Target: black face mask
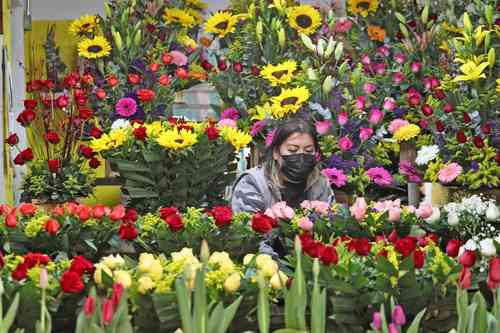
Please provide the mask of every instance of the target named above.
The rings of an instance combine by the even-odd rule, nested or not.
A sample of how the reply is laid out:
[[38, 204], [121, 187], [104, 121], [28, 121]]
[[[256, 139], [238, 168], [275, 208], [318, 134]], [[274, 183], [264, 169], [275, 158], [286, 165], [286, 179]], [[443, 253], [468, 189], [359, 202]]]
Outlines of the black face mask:
[[300, 183], [305, 181], [316, 165], [316, 160], [315, 155], [309, 154], [294, 154], [290, 155], [286, 155], [282, 156], [283, 163], [281, 167], [282, 172], [286, 178], [290, 183]]

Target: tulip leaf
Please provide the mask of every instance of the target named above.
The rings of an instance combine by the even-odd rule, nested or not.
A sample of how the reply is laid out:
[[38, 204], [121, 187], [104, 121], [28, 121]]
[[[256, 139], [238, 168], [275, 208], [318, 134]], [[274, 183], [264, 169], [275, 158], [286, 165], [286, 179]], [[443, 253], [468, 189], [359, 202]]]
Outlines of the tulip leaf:
[[420, 311], [415, 317], [409, 328], [407, 329], [406, 333], [418, 333], [419, 331], [420, 322], [425, 314], [426, 310], [425, 308], [424, 310]]

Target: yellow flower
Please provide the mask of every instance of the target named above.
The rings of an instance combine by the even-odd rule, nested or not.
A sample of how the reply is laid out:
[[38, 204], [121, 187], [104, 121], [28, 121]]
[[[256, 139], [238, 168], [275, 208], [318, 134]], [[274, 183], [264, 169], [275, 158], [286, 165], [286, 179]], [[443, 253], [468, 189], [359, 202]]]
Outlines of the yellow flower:
[[305, 102], [309, 99], [310, 95], [309, 90], [305, 87], [296, 87], [298, 88], [286, 89], [282, 89], [280, 95], [272, 98], [273, 103], [270, 111], [271, 115], [275, 118], [282, 118], [291, 113], [296, 113]]
[[126, 128], [118, 128], [110, 131], [109, 136], [110, 140], [109, 144], [110, 148], [117, 148], [123, 145], [127, 138], [130, 131]]
[[350, 11], [354, 14], [359, 14], [364, 17], [368, 16], [369, 12], [375, 13], [377, 11], [378, 5], [378, 0], [348, 0], [348, 6]]
[[449, 32], [458, 33], [458, 34], [462, 34], [464, 30], [463, 28], [455, 27], [450, 25], [446, 22], [445, 21], [442, 25], [443, 29]]
[[126, 271], [122, 270], [118, 270], [113, 273], [114, 282], [119, 283], [125, 288], [129, 288], [130, 287], [132, 283], [132, 279], [130, 273]]
[[153, 289], [155, 285], [151, 278], [147, 276], [144, 276], [138, 279], [138, 289], [139, 293], [144, 294]]
[[485, 62], [478, 64], [471, 60], [459, 67], [463, 75], [459, 75], [453, 79], [453, 82], [466, 81], [474, 81], [478, 80], [482, 78], [487, 78], [483, 71], [489, 64], [488, 62]]
[[112, 49], [110, 44], [103, 36], [97, 36], [92, 39], [86, 38], [78, 43], [78, 55], [85, 58], [90, 59], [95, 59], [104, 57], [109, 55]]
[[400, 127], [394, 134], [394, 138], [399, 142], [411, 140], [420, 134], [420, 127], [414, 124], [411, 124]]
[[263, 68], [261, 72], [261, 76], [268, 80], [272, 86], [283, 85], [287, 84], [293, 79], [293, 73], [296, 71], [297, 65], [296, 61], [288, 60], [284, 62], [277, 65], [268, 64]]
[[102, 285], [103, 283], [103, 277], [102, 273], [103, 271], [110, 277], [112, 277], [113, 274], [110, 268], [107, 266], [101, 263], [99, 263], [95, 265], [94, 280], [98, 285]]
[[157, 137], [163, 130], [163, 126], [161, 122], [160, 121], [156, 121], [154, 122], [149, 124], [145, 124], [144, 127], [146, 128], [146, 132], [148, 137]]
[[474, 36], [476, 44], [476, 47], [479, 47], [483, 42], [486, 37], [490, 32], [490, 30], [484, 30], [483, 32], [483, 26], [481, 25], [482, 26], [478, 26], [475, 30]]
[[273, 275], [270, 280], [270, 284], [273, 289], [279, 290], [283, 288], [284, 285], [285, 287], [288, 280], [288, 276], [284, 273], [281, 271], [279, 271]]
[[497, 86], [496, 87], [496, 91], [500, 93], [500, 79], [497, 79], [496, 82]]
[[194, 40], [190, 37], [185, 32], [183, 33], [179, 33], [177, 37], [177, 42], [184, 46], [189, 48], [193, 48], [193, 49], [197, 47], [197, 44], [195, 40]]
[[235, 148], [236, 151], [240, 151], [240, 150], [248, 145], [252, 140], [251, 135], [240, 130], [227, 126], [223, 126], [220, 132], [220, 135]]
[[155, 280], [159, 280], [161, 277], [163, 272], [163, 268], [160, 261], [153, 256], [152, 254], [146, 253], [142, 253], [139, 258], [139, 263], [138, 268], [139, 272], [149, 274], [149, 276]]
[[186, 0], [186, 4], [197, 8], [200, 9], [204, 9], [208, 8], [208, 5], [202, 1], [200, 0]]
[[272, 109], [271, 108], [271, 104], [267, 102], [264, 105], [260, 106], [255, 106], [250, 112], [251, 116], [251, 120], [264, 120], [268, 114], [268, 110]]
[[301, 5], [299, 6], [290, 7], [287, 11], [288, 17], [288, 22], [291, 27], [295, 30], [301, 33], [308, 35], [314, 33], [321, 24], [321, 16], [318, 10], [313, 7], [309, 5]]
[[261, 269], [262, 268], [263, 268], [265, 264], [269, 261], [273, 261], [272, 257], [270, 255], [264, 254], [260, 254], [256, 257], [255, 261], [257, 268]]
[[279, 271], [279, 268], [277, 263], [273, 260], [268, 260], [267, 262], [266, 260], [260, 269], [264, 276], [269, 278]]
[[241, 278], [239, 273], [233, 273], [225, 280], [224, 285], [225, 292], [232, 293], [238, 290], [240, 286], [241, 282]]
[[79, 37], [84, 36], [87, 34], [91, 34], [95, 32], [97, 28], [98, 24], [98, 17], [96, 16], [85, 15], [77, 19], [72, 22], [69, 28], [69, 32], [74, 35]]
[[243, 264], [246, 265], [250, 264], [250, 262], [254, 259], [255, 255], [256, 254], [246, 254], [243, 259]]
[[223, 38], [226, 35], [235, 31], [236, 25], [238, 21], [238, 18], [228, 11], [218, 11], [209, 18], [207, 20], [204, 28], [205, 32], [217, 34], [219, 38]]
[[114, 255], [110, 255], [101, 259], [101, 263], [111, 269], [114, 269], [122, 266], [125, 265], [125, 262], [123, 258], [118, 254], [116, 256]]
[[187, 10], [186, 8], [186, 13], [192, 16], [195, 20], [195, 24], [200, 24], [203, 20], [203, 15], [199, 10], [191, 9], [193, 8], [188, 8]]
[[439, 49], [446, 53], [451, 53], [451, 50], [447, 42], [446, 41], [442, 41], [442, 42], [439, 47]]
[[187, 148], [197, 143], [197, 134], [191, 131], [185, 129], [179, 130], [175, 128], [175, 129], [168, 130], [161, 133], [157, 139], [158, 144], [168, 149], [174, 149], [174, 150]]
[[371, 25], [369, 25], [367, 31], [369, 39], [372, 40], [377, 41], [384, 42], [385, 36], [385, 31], [382, 27]]
[[175, 252], [171, 253], [172, 261], [175, 262], [185, 261], [189, 261], [193, 260], [193, 259], [197, 261], [193, 254], [192, 249], [188, 248], [184, 248], [179, 252]]
[[194, 26], [196, 23], [196, 19], [191, 15], [184, 10], [176, 8], [166, 8], [163, 17], [166, 22], [170, 24], [172, 24], [177, 23], [186, 28], [190, 28]]

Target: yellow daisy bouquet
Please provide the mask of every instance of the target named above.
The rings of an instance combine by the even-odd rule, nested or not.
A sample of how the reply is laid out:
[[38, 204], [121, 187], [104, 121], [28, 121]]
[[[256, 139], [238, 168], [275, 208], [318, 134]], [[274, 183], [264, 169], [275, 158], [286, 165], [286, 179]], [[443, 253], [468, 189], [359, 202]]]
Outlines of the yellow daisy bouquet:
[[236, 127], [236, 123], [228, 120], [222, 121], [217, 124], [213, 122], [188, 122], [178, 119], [172, 118], [168, 121], [142, 124], [138, 122], [111, 130], [100, 137], [91, 140], [89, 146], [95, 153], [99, 153], [109, 161], [113, 169], [119, 172], [123, 192], [128, 198], [128, 204], [140, 211], [153, 211], [161, 207], [172, 205], [177, 207], [200, 206], [205, 203], [211, 205], [223, 202], [225, 189], [234, 179], [237, 162], [236, 153], [249, 144], [252, 138], [248, 133]]

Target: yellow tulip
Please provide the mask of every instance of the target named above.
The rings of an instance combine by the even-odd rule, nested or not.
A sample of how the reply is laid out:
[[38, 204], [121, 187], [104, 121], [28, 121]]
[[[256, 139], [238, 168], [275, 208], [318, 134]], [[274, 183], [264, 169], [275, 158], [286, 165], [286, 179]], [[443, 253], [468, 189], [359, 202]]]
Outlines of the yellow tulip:
[[131, 286], [132, 282], [131, 276], [129, 272], [122, 270], [118, 270], [114, 272], [114, 281], [121, 284], [124, 288], [128, 288]]
[[225, 280], [224, 285], [225, 292], [232, 293], [239, 289], [241, 282], [241, 278], [239, 274], [240, 273], [233, 273]]

